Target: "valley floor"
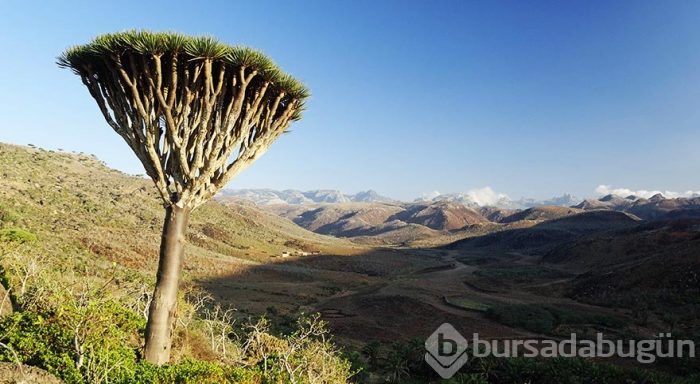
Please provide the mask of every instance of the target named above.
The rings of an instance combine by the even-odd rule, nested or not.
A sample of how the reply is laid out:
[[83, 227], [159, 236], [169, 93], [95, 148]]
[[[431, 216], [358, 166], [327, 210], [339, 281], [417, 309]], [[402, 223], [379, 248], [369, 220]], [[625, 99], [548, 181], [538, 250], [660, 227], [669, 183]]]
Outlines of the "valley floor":
[[[236, 274], [199, 280], [198, 284], [244, 314], [270, 312], [274, 314], [292, 311], [320, 312], [330, 324], [334, 334], [344, 343], [357, 346], [375, 340], [388, 343], [416, 338], [425, 339], [442, 323], [449, 322], [465, 335], [476, 333], [485, 338], [510, 339], [552, 337], [545, 334], [502, 324], [486, 315], [487, 310], [493, 306], [516, 305], [551, 306], [576, 313], [581, 312], [617, 318], [622, 322], [630, 321], [626, 311], [580, 303], [564, 296], [558, 288], [576, 277], [567, 272], [541, 266], [538, 258], [515, 253], [503, 253], [430, 249], [399, 249], [372, 249], [358, 255], [336, 256], [319, 256], [263, 265], [251, 266]], [[535, 270], [547, 271], [545, 276], [527, 276]], [[512, 276], [520, 271], [525, 271], [521, 277]], [[478, 264], [468, 262], [477, 259]]]

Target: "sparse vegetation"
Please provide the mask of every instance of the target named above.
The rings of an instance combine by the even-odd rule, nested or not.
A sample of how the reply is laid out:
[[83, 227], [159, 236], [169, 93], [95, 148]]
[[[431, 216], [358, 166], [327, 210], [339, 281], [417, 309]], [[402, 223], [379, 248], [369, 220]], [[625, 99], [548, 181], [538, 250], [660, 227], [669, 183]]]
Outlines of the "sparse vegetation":
[[19, 220], [19, 216], [16, 214], [10, 209], [0, 204], [0, 224], [5, 223], [9, 223], [11, 224], [16, 222]]
[[[561, 326], [568, 326], [573, 327], [581, 325], [592, 327], [620, 328], [625, 324], [620, 320], [610, 316], [565, 309], [548, 305], [526, 304], [497, 304], [489, 307], [486, 311], [486, 316], [505, 325], [526, 329], [530, 331], [547, 334], [557, 334], [557, 328]], [[567, 335], [571, 332], [563, 332]]]
[[[16, 312], [0, 320], [0, 360], [39, 367], [69, 383], [205, 383], [274, 382], [345, 383], [352, 376], [351, 365], [330, 339], [326, 325], [317, 315], [300, 317], [291, 333], [285, 335], [273, 334], [264, 318], [237, 327], [230, 310], [223, 310], [205, 297], [190, 295], [194, 300], [181, 303], [187, 311], [178, 324], [175, 343], [178, 361], [172, 364], [158, 367], [140, 359], [140, 342], [147, 320], [137, 309], [142, 297], [128, 293], [139, 291], [119, 286], [126, 276], [117, 269], [111, 269], [112, 277], [105, 282], [98, 282], [97, 276], [73, 276], [80, 280], [75, 284], [53, 286], [50, 281], [62, 281], [55, 271], [43, 270], [48, 280], [31, 279], [27, 291], [33, 295], [24, 295]], [[210, 341], [203, 343], [187, 343], [187, 339]], [[3, 258], [3, 268], [8, 268], [8, 259]], [[19, 281], [10, 276], [10, 281]]]
[[29, 231], [23, 229], [17, 228], [5, 228], [0, 230], [0, 241], [8, 242], [23, 243], [32, 242], [37, 240], [37, 236], [33, 233]]

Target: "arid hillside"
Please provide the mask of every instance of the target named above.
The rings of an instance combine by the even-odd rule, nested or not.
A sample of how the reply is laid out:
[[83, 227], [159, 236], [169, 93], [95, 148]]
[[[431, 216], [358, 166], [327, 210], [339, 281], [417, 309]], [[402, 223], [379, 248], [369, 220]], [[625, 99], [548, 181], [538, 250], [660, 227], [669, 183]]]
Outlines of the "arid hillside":
[[[666, 198], [660, 195], [647, 199], [632, 196], [624, 197], [608, 195], [596, 200], [588, 199], [574, 206], [540, 205], [524, 209], [517, 209], [489, 206], [480, 207], [468, 201], [456, 200], [441, 200], [406, 203], [375, 201], [371, 199], [367, 202], [351, 202], [335, 200], [331, 202], [317, 203], [310, 200], [298, 203], [292, 196], [294, 191], [242, 190], [234, 193], [230, 191], [218, 197], [221, 202], [246, 202], [290, 220], [302, 227], [314, 232], [348, 239], [357, 244], [374, 245], [422, 247], [439, 246], [462, 240], [482, 242], [499, 241], [501, 247], [532, 248], [541, 246], [546, 248], [567, 239], [574, 238], [584, 232], [608, 230], [628, 222], [643, 220], [649, 221], [700, 218], [700, 198]], [[312, 197], [319, 191], [305, 193]], [[492, 234], [484, 238], [478, 237]]]
[[[429, 240], [438, 243], [444, 243], [466, 236], [473, 231], [473, 227], [492, 224], [479, 210], [456, 203], [440, 201], [432, 203], [416, 203], [406, 204], [375, 202], [318, 204], [287, 204], [265, 205], [259, 208], [279, 215], [292, 221], [302, 227], [317, 233], [352, 239], [356, 243], [372, 245], [406, 245]], [[223, 196], [218, 199], [223, 202], [240, 201], [240, 199]]]
[[[29, 147], [0, 144], [0, 164], [11, 165], [3, 168], [0, 186], [0, 245], [8, 244], [10, 251], [27, 260], [34, 257], [41, 262], [41, 268], [52, 271], [52, 276], [65, 276], [68, 285], [75, 275], [64, 270], [75, 269], [84, 274], [88, 272], [98, 281], [109, 281], [115, 267], [130, 276], [134, 284], [152, 282], [156, 266], [164, 213], [151, 181], [112, 170], [90, 155], [50, 151]], [[395, 275], [428, 268], [441, 263], [431, 254], [421, 254], [363, 246], [341, 239], [311, 232], [282, 217], [259, 209], [253, 204], [239, 201], [223, 203], [212, 201], [199, 208], [191, 217], [185, 263], [185, 287], [203, 289], [213, 295], [217, 303], [235, 308], [237, 317], [259, 316], [271, 310], [281, 319], [293, 314], [315, 312], [322, 301], [350, 289], [361, 289]], [[26, 235], [36, 239], [17, 248], [12, 246], [13, 239]]]
[[[90, 155], [58, 152], [4, 144], [0, 144], [0, 163], [12, 165], [2, 169], [0, 188], [0, 216], [4, 228], [17, 227], [29, 230], [46, 242], [79, 248], [111, 261], [137, 268], [154, 268], [157, 258], [164, 212], [150, 180], [125, 174], [107, 167]], [[362, 250], [357, 246], [339, 239], [310, 232], [285, 219], [245, 203], [224, 205], [213, 200], [193, 213], [188, 234], [186, 269], [199, 273], [224, 273], [225, 269], [248, 264], [273, 261], [286, 252], [354, 253]]]
[[650, 222], [604, 236], [593, 236], [560, 245], [542, 256], [542, 264], [556, 266], [577, 274], [576, 278], [568, 283], [567, 295], [581, 301], [603, 305], [639, 310], [650, 309], [662, 316], [666, 315], [673, 322], [690, 329], [697, 329], [700, 325], [698, 318], [700, 303], [700, 219], [686, 219], [686, 220]]
[[514, 213], [499, 220], [502, 223], [508, 223], [525, 220], [534, 221], [545, 221], [576, 214], [582, 211], [580, 209], [554, 206], [543, 206], [541, 207], [536, 207], [530, 208]]

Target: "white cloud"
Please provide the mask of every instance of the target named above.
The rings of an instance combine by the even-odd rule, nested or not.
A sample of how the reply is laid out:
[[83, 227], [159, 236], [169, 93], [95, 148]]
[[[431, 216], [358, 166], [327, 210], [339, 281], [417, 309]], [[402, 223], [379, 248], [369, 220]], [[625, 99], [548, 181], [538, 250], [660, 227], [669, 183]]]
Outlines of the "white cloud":
[[472, 189], [466, 192], [466, 195], [475, 203], [481, 206], [485, 206], [496, 205], [506, 200], [510, 200], [506, 194], [500, 193], [496, 193], [491, 187], [487, 186], [482, 188]]
[[433, 191], [424, 193], [421, 195], [421, 199], [426, 200], [431, 200], [441, 195], [440, 191]]
[[427, 201], [448, 201], [466, 204], [475, 204], [479, 206], [508, 206], [512, 204], [512, 202], [506, 194], [496, 192], [489, 186], [471, 189], [465, 192], [442, 194], [437, 191], [423, 193], [420, 200]]
[[700, 196], [700, 191], [690, 191], [692, 190], [682, 192], [651, 190], [633, 190], [626, 188], [611, 188], [611, 186], [605, 185], [600, 185], [594, 190], [598, 195], [602, 196], [610, 194], [625, 197], [631, 195], [639, 197], [648, 198], [660, 193], [666, 198], [689, 197], [693, 197]]

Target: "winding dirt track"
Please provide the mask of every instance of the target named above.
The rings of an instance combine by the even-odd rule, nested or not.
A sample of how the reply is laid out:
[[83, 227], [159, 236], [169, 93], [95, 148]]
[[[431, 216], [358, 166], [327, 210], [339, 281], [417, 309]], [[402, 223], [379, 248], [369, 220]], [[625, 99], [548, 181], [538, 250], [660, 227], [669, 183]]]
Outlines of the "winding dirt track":
[[[496, 286], [484, 285], [491, 283], [474, 274], [481, 267], [460, 261], [466, 254], [459, 251], [440, 252], [434, 255], [437, 262], [436, 266], [393, 276], [363, 289], [347, 290], [318, 301], [314, 309], [326, 314], [331, 325], [338, 325], [341, 336], [360, 340], [375, 337], [385, 327], [387, 334], [394, 335], [397, 328], [401, 326], [404, 336], [421, 337], [429, 334], [442, 322], [449, 322], [462, 331], [475, 332], [489, 338], [541, 338], [546, 336], [527, 331], [508, 327], [487, 319], [482, 310], [465, 308], [446, 302], [446, 298], [455, 298], [485, 305], [543, 303], [559, 306], [576, 307], [586, 311], [605, 312], [610, 310], [576, 302], [570, 299], [554, 295], [543, 295], [538, 292], [548, 292], [547, 287], [565, 283], [572, 278], [559, 278], [522, 284], [503, 283]], [[503, 266], [522, 266], [535, 265], [537, 261], [535, 257], [516, 254], [498, 255], [487, 256], [496, 260]], [[425, 316], [435, 321], [426, 321]], [[352, 334], [343, 334], [350, 330]], [[531, 290], [537, 286], [539, 290]], [[404, 316], [408, 318], [396, 319]]]

